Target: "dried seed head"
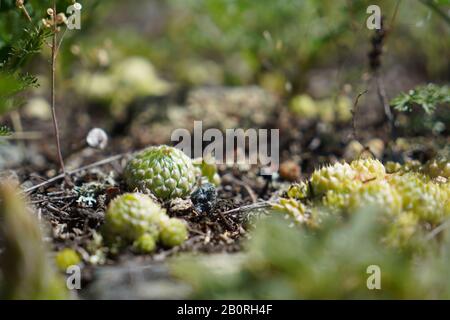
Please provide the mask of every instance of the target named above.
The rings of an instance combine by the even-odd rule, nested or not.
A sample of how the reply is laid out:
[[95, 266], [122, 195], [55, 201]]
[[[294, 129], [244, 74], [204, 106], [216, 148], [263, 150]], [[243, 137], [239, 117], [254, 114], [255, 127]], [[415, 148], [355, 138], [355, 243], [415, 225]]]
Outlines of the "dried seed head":
[[54, 12], [52, 8], [48, 8], [47, 11], [47, 13], [49, 16], [53, 16]]
[[47, 19], [43, 18], [45, 19], [42, 19], [42, 23], [44, 27], [49, 28], [51, 27], [53, 23], [52, 22], [51, 20]]
[[56, 23], [59, 24], [66, 24], [67, 22], [67, 18], [64, 13], [58, 13], [56, 17]]
[[16, 5], [18, 8], [22, 8], [24, 5], [24, 0], [16, 0]]

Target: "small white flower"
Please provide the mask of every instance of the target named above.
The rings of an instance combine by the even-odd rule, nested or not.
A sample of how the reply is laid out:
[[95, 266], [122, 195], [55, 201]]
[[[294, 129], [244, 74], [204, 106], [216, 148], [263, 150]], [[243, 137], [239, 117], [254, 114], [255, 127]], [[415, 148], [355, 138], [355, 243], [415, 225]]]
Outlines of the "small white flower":
[[89, 146], [93, 148], [99, 149], [103, 149], [107, 146], [108, 142], [108, 136], [104, 130], [100, 128], [95, 128], [91, 130], [90, 131], [87, 136], [86, 141]]

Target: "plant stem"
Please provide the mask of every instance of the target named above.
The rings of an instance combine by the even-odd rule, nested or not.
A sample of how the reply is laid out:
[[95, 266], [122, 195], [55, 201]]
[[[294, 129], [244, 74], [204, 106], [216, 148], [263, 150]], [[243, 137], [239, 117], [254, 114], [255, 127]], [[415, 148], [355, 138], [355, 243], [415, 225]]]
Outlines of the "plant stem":
[[32, 22], [31, 16], [29, 14], [25, 6], [23, 5], [20, 7], [18, 8], [21, 9], [24, 14], [29, 22]]
[[444, 10], [441, 9], [437, 4], [432, 1], [428, 0], [419, 0], [419, 1], [433, 11], [440, 17], [449, 25], [450, 25], [450, 16], [447, 15]]
[[[88, 165], [81, 167], [77, 169], [68, 171], [66, 175], [73, 175], [83, 171], [86, 170], [99, 166], [105, 165], [117, 160], [119, 160], [126, 156], [128, 154], [118, 154], [120, 155], [115, 155], [110, 157]], [[66, 177], [62, 174], [59, 175], [54, 177], [24, 190], [25, 193], [29, 193], [34, 191], [40, 188], [41, 187], [49, 185], [54, 182], [64, 178]]]
[[359, 100], [362, 96], [368, 92], [368, 90], [366, 89], [358, 94], [354, 102], [353, 107], [351, 111], [352, 117], [352, 133], [353, 139], [359, 141], [359, 138], [357, 132], [356, 121], [358, 104]]
[[56, 13], [57, 15], [56, 6], [56, 1], [54, 0], [53, 3], [53, 17], [52, 15], [53, 24], [52, 29], [53, 27], [52, 42], [51, 49], [52, 53], [51, 58], [51, 101], [52, 117], [57, 150], [57, 154], [62, 174], [67, 177], [64, 163], [61, 150], [60, 137], [56, 112], [56, 94], [55, 89], [56, 83], [56, 61], [58, 45], [57, 42], [57, 34]]

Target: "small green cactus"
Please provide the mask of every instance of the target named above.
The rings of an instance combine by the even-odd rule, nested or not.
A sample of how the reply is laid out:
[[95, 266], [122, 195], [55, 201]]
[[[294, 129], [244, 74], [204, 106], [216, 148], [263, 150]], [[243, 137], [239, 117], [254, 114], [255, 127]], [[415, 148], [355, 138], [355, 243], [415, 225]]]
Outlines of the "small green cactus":
[[155, 237], [158, 237], [160, 222], [166, 214], [164, 210], [147, 195], [136, 193], [128, 193], [120, 196], [111, 201], [105, 215], [105, 222], [102, 230], [106, 240], [111, 243], [126, 242], [133, 242], [141, 236], [147, 233], [151, 234]]
[[148, 189], [157, 197], [164, 200], [187, 196], [191, 193], [196, 181], [196, 171], [190, 158], [185, 155], [181, 150], [164, 145], [160, 146], [150, 147], [139, 154], [127, 164], [124, 175], [128, 186], [131, 188], [137, 188], [143, 190]]
[[142, 235], [138, 238], [138, 239], [134, 241], [133, 246], [136, 251], [140, 253], [149, 253], [153, 252], [156, 248], [156, 244], [155, 237], [151, 234], [146, 233]]
[[188, 236], [188, 232], [186, 224], [180, 219], [171, 218], [163, 221], [160, 235], [160, 239], [163, 245], [167, 247], [173, 247], [182, 244], [186, 240]]
[[74, 265], [78, 265], [81, 261], [79, 254], [74, 250], [69, 248], [66, 248], [60, 251], [59, 251], [55, 257], [55, 262], [58, 269], [65, 272], [70, 266]]
[[166, 247], [171, 247], [182, 244], [188, 237], [187, 227], [182, 220], [175, 218], [169, 218], [165, 210], [148, 196], [140, 193], [128, 193], [118, 197], [111, 202], [105, 215], [105, 221], [102, 232], [107, 243], [112, 251], [119, 250], [124, 247], [132, 244], [135, 251], [139, 253], [152, 253], [156, 248], [158, 240]]

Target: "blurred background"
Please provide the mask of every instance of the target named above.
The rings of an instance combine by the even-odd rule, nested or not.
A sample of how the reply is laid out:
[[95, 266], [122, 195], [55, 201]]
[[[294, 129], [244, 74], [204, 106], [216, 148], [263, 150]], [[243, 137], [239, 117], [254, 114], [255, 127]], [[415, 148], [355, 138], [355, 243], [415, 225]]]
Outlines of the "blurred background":
[[[121, 150], [169, 141], [172, 129], [183, 127], [191, 128], [195, 119], [205, 121], [204, 126], [224, 128], [277, 126], [287, 140], [291, 135], [301, 139], [295, 131], [299, 124], [285, 123], [293, 120], [350, 124], [352, 103], [358, 93], [368, 90], [359, 103], [360, 110], [357, 125], [363, 128], [373, 125], [383, 125], [385, 118], [373, 74], [379, 74], [389, 100], [400, 92], [426, 82], [446, 83], [449, 79], [450, 44], [447, 0], [418, 1], [282, 0], [278, 1], [216, 0], [120, 1], [104, 0], [82, 3], [82, 30], [66, 31], [58, 62], [57, 86], [58, 112], [61, 119], [65, 152], [73, 152], [92, 125], [102, 127], [113, 136], [127, 137], [115, 146]], [[19, 104], [27, 130], [49, 133], [49, 50], [45, 49], [28, 63], [27, 70], [38, 77], [40, 87], [27, 93], [26, 103]], [[6, 13], [0, 22], [0, 52], [6, 48], [28, 23], [17, 18], [19, 12]], [[383, 18], [383, 29], [380, 34], [366, 28], [367, 6], [379, 4]], [[45, 16], [46, 3], [29, 1], [31, 15], [38, 21]], [[13, 0], [3, 0], [3, 10], [15, 5]], [[63, 12], [71, 1], [61, 1], [60, 7]], [[12, 122], [7, 116], [2, 116], [2, 123]], [[382, 131], [375, 134], [387, 138]], [[383, 51], [373, 53], [377, 46]]]

